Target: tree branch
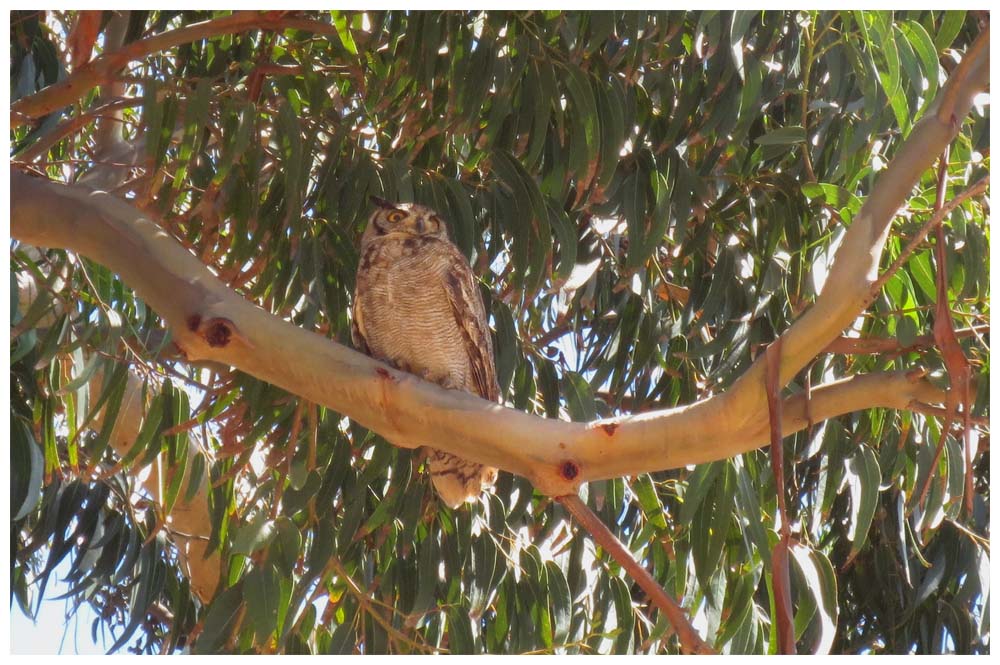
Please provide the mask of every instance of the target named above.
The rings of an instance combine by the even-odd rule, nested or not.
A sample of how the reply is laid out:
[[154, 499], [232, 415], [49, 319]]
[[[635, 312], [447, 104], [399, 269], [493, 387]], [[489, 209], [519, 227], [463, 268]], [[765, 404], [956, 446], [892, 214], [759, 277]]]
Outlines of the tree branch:
[[21, 99], [11, 105], [11, 129], [16, 129], [34, 120], [75, 102], [95, 87], [109, 82], [131, 61], [139, 60], [153, 53], [202, 39], [254, 29], [278, 31], [288, 28], [313, 31], [318, 34], [335, 35], [336, 31], [332, 25], [322, 22], [283, 16], [285, 12], [242, 11], [223, 17], [212, 19], [155, 35], [129, 44], [118, 50], [104, 54], [77, 70], [65, 80], [52, 84], [35, 94]]
[[[552, 496], [572, 495], [582, 482], [677, 467], [731, 457], [768, 443], [768, 414], [733, 414], [723, 394], [688, 406], [588, 423], [573, 423], [534, 416], [457, 391], [449, 391], [402, 372], [274, 316], [236, 294], [140, 210], [108, 194], [12, 172], [11, 232], [14, 238], [37, 245], [72, 249], [116, 271], [171, 327], [174, 342], [191, 361], [210, 360], [223, 363], [346, 415], [404, 448], [432, 444], [447, 452], [524, 475], [542, 492]], [[895, 373], [856, 377], [813, 389], [811, 408], [815, 421], [876, 406], [904, 409], [911, 403], [944, 404], [944, 393], [915, 374]], [[785, 399], [782, 426], [785, 435], [809, 426], [803, 395]]]
[[[925, 334], [915, 338], [911, 344], [905, 345], [897, 338], [870, 337], [862, 338], [839, 336], [824, 349], [824, 353], [855, 355], [887, 353], [903, 353], [934, 346], [934, 334]], [[990, 325], [981, 325], [955, 331], [958, 338], [977, 337], [982, 334], [989, 332]]]
[[[746, 452], [768, 442], [763, 362], [759, 361], [727, 392], [692, 405], [590, 423], [548, 420], [430, 384], [286, 322], [238, 296], [140, 210], [107, 194], [12, 172], [11, 232], [14, 238], [38, 245], [73, 249], [112, 269], [169, 323], [176, 343], [191, 360], [212, 360], [227, 364], [348, 416], [404, 448], [430, 444], [447, 452], [524, 475], [541, 491], [554, 497], [574, 493], [581, 482], [711, 461]], [[939, 121], [936, 101], [914, 128], [847, 231], [827, 282], [837, 287], [825, 289], [812, 308], [783, 335], [779, 385], [783, 385], [857, 317], [871, 302], [870, 288], [877, 277], [880, 256], [892, 218], [923, 171], [957, 133], [960, 123]], [[814, 419], [829, 418], [849, 411], [880, 406], [905, 410], [912, 403], [944, 402], [943, 392], [913, 375], [891, 374], [849, 379], [815, 389], [811, 405]], [[962, 117], [970, 111], [973, 96], [988, 84], [988, 49], [972, 48], [958, 73], [942, 89]], [[791, 398], [783, 409], [783, 434], [808, 426], [803, 399]], [[235, 32], [239, 16], [246, 26], [265, 19], [240, 14], [226, 19]], [[203, 23], [183, 30], [213, 33]]]
[[117, 112], [123, 109], [142, 105], [142, 99], [136, 98], [123, 98], [114, 100], [63, 121], [44, 136], [25, 148], [13, 157], [15, 161], [25, 163], [33, 162], [46, 154], [51, 148], [62, 140], [74, 134], [84, 127], [100, 119], [108, 119], [114, 117]]
[[556, 498], [586, 530], [629, 574], [649, 596], [652, 601], [667, 618], [677, 635], [684, 653], [705, 655], [717, 653], [700, 636], [690, 622], [685, 611], [634, 558], [631, 553], [576, 494]]
[[[989, 34], [986, 30], [968, 50], [962, 64], [939, 91], [938, 96], [915, 125], [876, 184], [844, 236], [823, 290], [812, 307], [783, 334], [779, 384], [783, 386], [868, 307], [874, 298], [870, 290], [877, 279], [881, 255], [893, 218], [921, 176], [959, 132], [963, 119], [971, 110], [973, 97], [989, 85], [989, 49], [981, 46], [988, 42]], [[766, 412], [766, 398], [763, 390], [765, 369], [763, 355], [726, 393], [727, 413], [736, 414], [730, 426], [741, 427], [743, 418], [753, 419]], [[946, 115], [939, 112], [944, 106], [950, 111]]]
[[876, 296], [886, 282], [890, 279], [924, 241], [931, 230], [937, 228], [953, 209], [969, 198], [982, 194], [988, 189], [990, 180], [988, 174], [936, 210], [931, 217], [910, 240], [893, 263], [874, 283], [871, 288], [872, 296]]

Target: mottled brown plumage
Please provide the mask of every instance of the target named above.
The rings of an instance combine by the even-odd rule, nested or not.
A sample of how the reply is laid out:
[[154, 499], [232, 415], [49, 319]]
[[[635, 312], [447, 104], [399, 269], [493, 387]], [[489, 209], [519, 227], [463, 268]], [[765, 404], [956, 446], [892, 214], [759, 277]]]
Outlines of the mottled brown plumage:
[[[397, 204], [375, 199], [376, 207], [362, 238], [353, 309], [352, 334], [356, 347], [371, 356], [447, 388], [469, 391], [494, 402], [499, 398], [491, 338], [484, 307], [469, 263], [448, 237], [445, 224], [433, 210], [417, 204]], [[429, 448], [429, 466], [433, 483], [443, 501], [453, 508], [478, 497], [484, 487], [493, 484], [498, 470]]]

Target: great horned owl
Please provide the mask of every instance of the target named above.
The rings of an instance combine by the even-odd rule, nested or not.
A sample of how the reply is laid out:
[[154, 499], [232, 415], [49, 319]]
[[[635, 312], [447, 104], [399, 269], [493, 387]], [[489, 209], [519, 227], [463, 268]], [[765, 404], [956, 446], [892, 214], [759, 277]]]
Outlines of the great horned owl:
[[[432, 210], [416, 203], [393, 203], [372, 197], [376, 207], [362, 236], [353, 307], [352, 336], [355, 346], [366, 354], [447, 388], [469, 391], [493, 402], [499, 399], [492, 345], [485, 309], [468, 260], [449, 239], [444, 221]], [[493, 485], [498, 470], [429, 448], [429, 468], [434, 486], [443, 501], [453, 508], [478, 497], [484, 486]]]

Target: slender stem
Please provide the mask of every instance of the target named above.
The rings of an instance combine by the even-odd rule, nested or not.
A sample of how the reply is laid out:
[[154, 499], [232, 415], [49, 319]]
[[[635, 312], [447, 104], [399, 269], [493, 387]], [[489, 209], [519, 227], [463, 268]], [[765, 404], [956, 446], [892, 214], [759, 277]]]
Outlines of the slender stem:
[[682, 649], [687, 653], [704, 654], [716, 653], [700, 636], [691, 624], [685, 612], [675, 600], [668, 595], [647, 570], [639, 564], [628, 550], [578, 496], [574, 494], [556, 498], [591, 535], [598, 544], [611, 554], [614, 559], [624, 568], [648, 595], [652, 601], [665, 615], [679, 637]]
[[416, 642], [398, 630], [375, 609], [374, 604], [383, 604], [371, 598], [367, 594], [347, 572], [342, 563], [337, 557], [331, 557], [330, 565], [337, 574], [345, 583], [348, 589], [362, 607], [390, 636], [414, 649], [424, 653], [434, 653], [435, 650], [428, 645]]
[[63, 121], [55, 128], [13, 157], [14, 162], [31, 163], [47, 153], [50, 149], [60, 141], [72, 135], [98, 118], [113, 118], [115, 112], [123, 109], [142, 105], [142, 99], [136, 98], [125, 98], [111, 101], [94, 109]]
[[810, 182], [815, 182], [816, 178], [811, 161], [809, 150], [808, 111], [808, 98], [810, 75], [814, 56], [815, 42], [813, 38], [811, 24], [804, 27], [804, 37], [806, 44], [806, 55], [803, 72], [801, 98], [801, 122], [806, 138], [801, 147], [803, 162], [807, 177]]
[[50, 85], [37, 93], [21, 99], [11, 105], [11, 129], [17, 129], [34, 120], [79, 100], [92, 89], [113, 79], [130, 61], [139, 60], [151, 54], [198, 40], [255, 29], [277, 31], [290, 28], [313, 31], [318, 34], [332, 35], [337, 32], [332, 25], [323, 22], [284, 16], [285, 12], [242, 11], [226, 16], [205, 21], [162, 33], [131, 43], [120, 49], [103, 55], [93, 60], [62, 81]]
[[871, 293], [874, 296], [908, 259], [926, 238], [929, 233], [942, 222], [953, 209], [962, 204], [965, 200], [985, 192], [989, 185], [990, 177], [987, 175], [943, 205], [931, 217], [911, 240], [890, 267], [872, 284]]
[[[904, 346], [898, 338], [867, 337], [869, 338], [838, 337], [824, 349], [823, 353], [852, 355], [884, 353], [902, 353], [933, 346], [935, 342], [933, 334], [925, 334], [915, 338], [911, 344]], [[955, 331], [956, 337], [960, 338], [975, 337], [981, 340], [981, 333], [989, 333], [990, 325], [980, 325]]]

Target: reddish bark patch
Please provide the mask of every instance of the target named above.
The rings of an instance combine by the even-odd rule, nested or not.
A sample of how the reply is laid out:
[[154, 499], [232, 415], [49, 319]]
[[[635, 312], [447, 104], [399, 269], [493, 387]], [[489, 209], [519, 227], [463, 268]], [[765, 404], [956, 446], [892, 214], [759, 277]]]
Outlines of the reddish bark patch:
[[618, 427], [618, 423], [609, 423], [600, 425], [601, 429], [605, 432], [605, 434], [609, 436], [613, 436]]
[[382, 367], [376, 367], [376, 373], [382, 378], [391, 381], [396, 381], [397, 379], [386, 369]]
[[201, 316], [198, 314], [193, 314], [188, 317], [186, 322], [188, 327], [191, 332], [196, 332], [200, 326], [201, 322]]
[[206, 342], [212, 347], [222, 347], [228, 345], [233, 335], [231, 324], [228, 320], [222, 319], [215, 319], [209, 325], [205, 333]]
[[560, 465], [560, 474], [563, 479], [568, 480], [574, 480], [579, 474], [579, 467], [573, 461], [567, 460]]

